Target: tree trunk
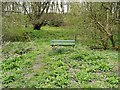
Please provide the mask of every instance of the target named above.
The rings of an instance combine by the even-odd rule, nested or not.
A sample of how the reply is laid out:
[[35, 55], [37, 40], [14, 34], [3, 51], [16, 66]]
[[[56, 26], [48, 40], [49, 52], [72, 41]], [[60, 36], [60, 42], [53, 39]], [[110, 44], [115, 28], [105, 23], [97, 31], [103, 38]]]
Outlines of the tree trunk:
[[112, 47], [115, 47], [115, 42], [113, 36], [113, 34], [112, 33], [108, 33], [109, 30], [111, 30], [109, 26], [109, 12], [108, 14], [109, 10], [107, 8], [107, 15], [106, 19], [107, 17], [106, 24], [106, 31], [109, 38], [112, 44]]
[[33, 26], [34, 30], [40, 30], [40, 29], [42, 25], [38, 24], [34, 24]]
[[35, 24], [33, 24], [34, 31], [35, 30], [40, 30], [43, 24], [44, 24], [44, 20], [43, 22]]
[[108, 36], [112, 44], [112, 47], [115, 47], [115, 42], [113, 36], [114, 35], [110, 35]]

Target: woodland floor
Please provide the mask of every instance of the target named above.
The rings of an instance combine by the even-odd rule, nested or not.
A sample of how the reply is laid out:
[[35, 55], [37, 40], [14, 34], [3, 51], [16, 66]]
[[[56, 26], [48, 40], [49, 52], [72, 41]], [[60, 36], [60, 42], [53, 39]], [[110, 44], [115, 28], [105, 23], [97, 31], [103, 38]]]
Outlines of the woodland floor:
[[51, 41], [51, 40], [56, 39], [71, 39], [72, 35], [72, 32], [65, 31], [58, 28], [52, 27], [43, 27], [42, 30], [38, 31], [29, 30], [30, 34], [30, 41], [26, 42], [10, 42], [5, 44], [2, 50], [2, 58], [3, 60], [1, 64], [2, 68], [2, 81], [3, 88], [7, 87], [8, 88], [66, 88], [64, 87], [71, 88], [118, 88], [119, 84], [118, 69], [118, 52], [114, 50], [92, 50], [87, 46], [81, 44], [81, 42], [77, 41], [76, 44], [75, 48], [71, 47], [55, 47], [53, 50], [51, 46], [50, 47]]

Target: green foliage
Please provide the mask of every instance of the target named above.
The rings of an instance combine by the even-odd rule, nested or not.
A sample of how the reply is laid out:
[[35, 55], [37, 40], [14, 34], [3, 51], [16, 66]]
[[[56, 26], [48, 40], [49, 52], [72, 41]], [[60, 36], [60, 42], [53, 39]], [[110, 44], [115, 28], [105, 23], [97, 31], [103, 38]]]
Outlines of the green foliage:
[[69, 48], [60, 47], [60, 48], [53, 47], [52, 50], [47, 54], [51, 56], [52, 55], [56, 55], [63, 54], [67, 53], [66, 54], [74, 51], [72, 46], [72, 48], [69, 47]]
[[107, 83], [108, 82], [111, 84], [118, 84], [118, 80], [114, 77], [111, 77], [107, 79]]
[[22, 59], [20, 58], [16, 58], [14, 59], [7, 61], [9, 62], [4, 61], [4, 64], [2, 66], [2, 70], [5, 71], [6, 71], [19, 68], [19, 63], [17, 63], [22, 61]]
[[83, 83], [81, 84], [85, 83], [83, 84], [93, 81], [91, 80], [95, 78], [94, 74], [90, 73], [88, 73], [84, 70], [81, 71], [76, 74], [76, 77], [77, 79], [80, 84]]
[[3, 57], [7, 59], [15, 57], [21, 55], [31, 52], [33, 50], [35, 50], [35, 46], [34, 43], [30, 42], [23, 42], [25, 43], [21, 42], [13, 42], [15, 43], [9, 42], [10, 43], [6, 44], [2, 47], [2, 51]]
[[[76, 88], [116, 88], [118, 87], [119, 77], [115, 74], [117, 74], [116, 70], [118, 56], [118, 52], [109, 50], [103, 51], [91, 50], [86, 46], [81, 45], [77, 40], [76, 46], [75, 48], [71, 47], [57, 47], [54, 49], [50, 46], [51, 42], [51, 40], [57, 38], [62, 39], [66, 39], [69, 37], [67, 36], [72, 36], [72, 31], [68, 32], [67, 29], [62, 29], [57, 27], [53, 27], [45, 26], [44, 28], [43, 26], [41, 31], [32, 31], [32, 29], [29, 31], [31, 39], [31, 42], [11, 42], [4, 45], [2, 52], [4, 57], [2, 62], [1, 65], [2, 69], [2, 73], [3, 87], [6, 88], [68, 88], [68, 87], [72, 88], [73, 86]], [[61, 32], [64, 31], [65, 35]]]
[[96, 60], [94, 61], [104, 59], [104, 57], [97, 54], [93, 52], [87, 52], [84, 50], [83, 49], [80, 53], [80, 51], [73, 54], [72, 58], [71, 56], [72, 59], [80, 61], [80, 60], [83, 61], [81, 60], [86, 61]]

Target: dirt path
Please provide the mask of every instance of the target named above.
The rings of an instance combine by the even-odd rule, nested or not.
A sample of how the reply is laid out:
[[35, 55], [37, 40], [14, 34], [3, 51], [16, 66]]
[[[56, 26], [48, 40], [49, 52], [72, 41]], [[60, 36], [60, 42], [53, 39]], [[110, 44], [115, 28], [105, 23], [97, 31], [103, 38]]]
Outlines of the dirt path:
[[30, 69], [32, 70], [32, 73], [28, 73], [23, 76], [27, 79], [30, 79], [35, 76], [35, 74], [39, 73], [39, 72], [43, 66], [43, 63], [41, 61], [44, 55], [42, 54], [38, 54], [35, 61], [33, 65]]
[[69, 72], [71, 76], [70, 85], [70, 87], [74, 88], [78, 87], [76, 88], [80, 88], [80, 86], [78, 82], [75, 77], [75, 73], [80, 71], [80, 69], [76, 69], [72, 68], [69, 67]]

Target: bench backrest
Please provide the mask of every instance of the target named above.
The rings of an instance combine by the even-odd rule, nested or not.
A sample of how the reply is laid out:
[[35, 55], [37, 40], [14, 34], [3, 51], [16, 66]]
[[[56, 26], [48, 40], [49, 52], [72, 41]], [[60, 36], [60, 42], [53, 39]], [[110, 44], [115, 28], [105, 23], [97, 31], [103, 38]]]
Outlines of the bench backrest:
[[75, 43], [75, 40], [52, 40], [52, 43]]

